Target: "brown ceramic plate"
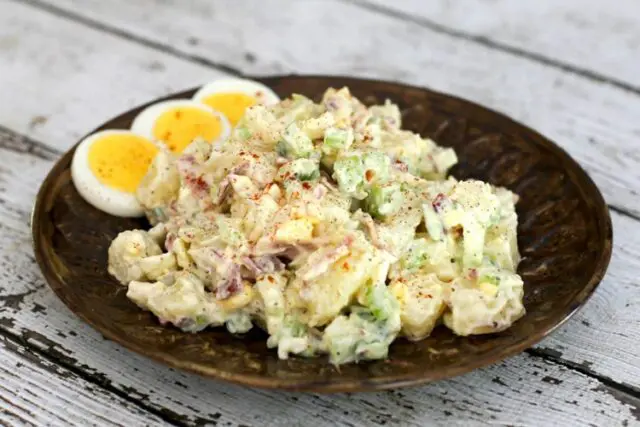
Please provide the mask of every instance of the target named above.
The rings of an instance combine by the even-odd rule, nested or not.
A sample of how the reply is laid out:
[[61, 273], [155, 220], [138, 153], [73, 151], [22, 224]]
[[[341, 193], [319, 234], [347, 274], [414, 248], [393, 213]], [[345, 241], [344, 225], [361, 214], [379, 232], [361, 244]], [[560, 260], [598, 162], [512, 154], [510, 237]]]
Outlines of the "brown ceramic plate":
[[[401, 339], [392, 344], [388, 360], [332, 367], [324, 358], [278, 360], [275, 350], [267, 350], [264, 333], [255, 330], [243, 337], [235, 337], [221, 329], [210, 329], [198, 334], [183, 333], [173, 328], [160, 326], [152, 315], [139, 309], [125, 297], [125, 289], [107, 274], [107, 247], [119, 231], [149, 226], [144, 221], [112, 217], [88, 205], [77, 193], [70, 179], [70, 164], [74, 149], [65, 154], [51, 171], [40, 189], [32, 217], [32, 226], [36, 257], [48, 283], [69, 308], [108, 338], [128, 348], [174, 367], [241, 384], [260, 387], [327, 392], [372, 390], [420, 384], [455, 376], [514, 355], [535, 344], [566, 320], [585, 303], [605, 274], [612, 248], [612, 230], [607, 207], [598, 189], [580, 166], [561, 149], [539, 134], [502, 115], [467, 101], [420, 88], [385, 82], [336, 77], [306, 76], [286, 76], [260, 79], [284, 98], [294, 92], [318, 99], [327, 87], [349, 86], [353, 94], [367, 103], [380, 103], [388, 98], [399, 104], [403, 112], [404, 127], [433, 138], [440, 144], [456, 148], [460, 162], [451, 173], [460, 179], [473, 177], [507, 187], [519, 194], [519, 247], [524, 258], [518, 270], [524, 280], [527, 315], [501, 334], [461, 338], [440, 327], [427, 339], [413, 344]], [[127, 128], [141, 107], [110, 120], [98, 129]], [[185, 98], [194, 94], [192, 89], [169, 98]]]

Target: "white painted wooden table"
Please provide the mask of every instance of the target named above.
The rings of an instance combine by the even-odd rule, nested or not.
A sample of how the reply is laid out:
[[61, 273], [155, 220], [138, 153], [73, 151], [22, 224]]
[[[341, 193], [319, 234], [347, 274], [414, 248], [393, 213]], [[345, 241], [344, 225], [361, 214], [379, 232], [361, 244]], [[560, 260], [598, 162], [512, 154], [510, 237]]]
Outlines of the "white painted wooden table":
[[[640, 426], [640, 254], [640, 5], [637, 0], [537, 0], [423, 0], [297, 0], [227, 1], [185, 0], [0, 0], [0, 425], [87, 425], [350, 426], [507, 425], [530, 426]], [[369, 394], [343, 395], [290, 394], [241, 388], [168, 369], [107, 341], [75, 317], [45, 284], [35, 264], [29, 240], [29, 214], [37, 188], [57, 157], [84, 133], [115, 114], [153, 98], [232, 73], [269, 74], [290, 72], [345, 74], [396, 80], [425, 86], [467, 98], [497, 109], [531, 126], [558, 142], [586, 168], [605, 195], [613, 215], [615, 247], [609, 273], [585, 309], [537, 347], [499, 364], [452, 380], [413, 389]]]

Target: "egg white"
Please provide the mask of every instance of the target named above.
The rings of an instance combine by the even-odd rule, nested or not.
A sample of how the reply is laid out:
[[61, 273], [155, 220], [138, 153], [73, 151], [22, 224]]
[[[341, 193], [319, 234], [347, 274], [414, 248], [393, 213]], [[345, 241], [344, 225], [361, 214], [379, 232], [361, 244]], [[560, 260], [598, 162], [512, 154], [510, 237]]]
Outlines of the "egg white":
[[156, 143], [153, 131], [156, 121], [165, 111], [181, 107], [193, 107], [212, 114], [220, 119], [221, 127], [221, 131], [219, 136], [214, 141], [206, 141], [212, 143], [223, 141], [229, 137], [231, 129], [230, 123], [225, 116], [221, 113], [204, 104], [191, 100], [185, 99], [183, 100], [173, 100], [156, 103], [146, 108], [138, 114], [132, 123], [130, 128], [132, 132], [145, 137]]
[[126, 217], [138, 217], [143, 215], [144, 211], [137, 199], [135, 193], [130, 193], [109, 187], [99, 181], [90, 168], [89, 159], [89, 151], [93, 143], [100, 138], [110, 135], [130, 135], [132, 132], [125, 130], [107, 130], [95, 133], [82, 140], [77, 147], [72, 160], [71, 169], [71, 177], [76, 189], [87, 202], [100, 210], [115, 216]]
[[[256, 99], [259, 104], [268, 105], [276, 104], [281, 101], [277, 94], [271, 89], [263, 84], [253, 80], [233, 78], [231, 79], [221, 79], [215, 80], [201, 87], [193, 96], [193, 100], [201, 102], [204, 98], [217, 93], [241, 93]], [[259, 91], [262, 96], [255, 96]]]

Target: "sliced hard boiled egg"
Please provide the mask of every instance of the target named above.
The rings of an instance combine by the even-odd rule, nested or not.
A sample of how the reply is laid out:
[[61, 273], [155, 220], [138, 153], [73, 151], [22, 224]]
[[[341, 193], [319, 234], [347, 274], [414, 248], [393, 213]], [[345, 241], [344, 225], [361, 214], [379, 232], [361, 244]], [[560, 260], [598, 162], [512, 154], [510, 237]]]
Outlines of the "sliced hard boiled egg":
[[193, 98], [194, 100], [205, 104], [225, 115], [228, 119], [232, 126], [235, 126], [244, 114], [245, 110], [250, 107], [257, 104], [270, 105], [278, 103], [280, 99], [275, 92], [263, 84], [252, 80], [244, 79], [220, 79], [207, 84], [197, 91]]
[[158, 151], [157, 147], [148, 139], [125, 130], [106, 130], [91, 135], [80, 142], [74, 154], [71, 167], [71, 174], [73, 182], [77, 190], [86, 201], [98, 209], [115, 216], [128, 217], [142, 216], [144, 212], [136, 197], [135, 193], [148, 168]]
[[131, 131], [151, 140], [164, 142], [172, 152], [179, 153], [196, 139], [202, 139], [210, 143], [224, 140], [229, 136], [230, 128], [228, 121], [222, 114], [203, 104], [190, 100], [172, 100], [157, 103], [146, 108], [135, 118], [131, 126]]

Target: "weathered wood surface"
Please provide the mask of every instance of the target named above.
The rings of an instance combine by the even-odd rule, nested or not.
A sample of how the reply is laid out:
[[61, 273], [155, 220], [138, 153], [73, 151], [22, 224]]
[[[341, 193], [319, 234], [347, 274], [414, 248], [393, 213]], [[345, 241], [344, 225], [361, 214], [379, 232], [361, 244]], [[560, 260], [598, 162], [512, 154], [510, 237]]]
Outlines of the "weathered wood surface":
[[[212, 4], [208, 2], [110, 2], [58, 0], [54, 10], [34, 2], [28, 5], [11, 2], [0, 3], [0, 127], [0, 175], [0, 331], [88, 381], [155, 412], [165, 420], [178, 425], [209, 422], [221, 425], [301, 425], [313, 418], [321, 425], [383, 425], [480, 425], [484, 422], [519, 425], [633, 425], [639, 423], [639, 401], [623, 391], [640, 391], [640, 313], [639, 287], [636, 275], [640, 250], [640, 229], [635, 219], [613, 213], [616, 246], [610, 272], [584, 311], [530, 353], [453, 380], [407, 391], [348, 396], [295, 395], [246, 389], [214, 382], [160, 366], [111, 343], [75, 318], [44, 284], [33, 260], [28, 231], [28, 215], [38, 186], [60, 151], [105, 119], [146, 100], [223, 75], [227, 66], [251, 73], [291, 72], [326, 72], [381, 77], [427, 85], [490, 105], [526, 122], [554, 138], [587, 167], [612, 205], [633, 212], [640, 212], [640, 203], [632, 197], [639, 188], [639, 159], [632, 141], [640, 132], [636, 119], [640, 106], [640, 98], [621, 89], [467, 41], [434, 32], [421, 26], [339, 2], [251, 2], [250, 12], [243, 1]], [[32, 137], [36, 142], [16, 136], [15, 131]]]
[[638, 72], [638, 63], [632, 59], [640, 57], [640, 17], [637, 0], [620, 0], [613, 2], [597, 0], [541, 0], [524, 2], [520, 0], [469, 0], [463, 1], [431, 0], [427, 3], [421, 0], [354, 0], [360, 4], [380, 6], [374, 10], [404, 19], [412, 20], [455, 37], [470, 39], [491, 47], [504, 50], [542, 62], [549, 62], [573, 72], [584, 74], [630, 90], [640, 91], [640, 76]]
[[87, 426], [92, 423], [112, 426], [133, 426], [165, 425], [162, 419], [107, 391], [94, 383], [84, 380], [76, 374], [64, 368], [33, 351], [6, 337], [0, 335], [0, 421], [0, 425], [17, 426], [49, 425], [54, 426]]
[[[18, 70], [36, 73], [43, 65], [56, 68], [32, 83], [44, 89], [51, 88], [53, 96], [28, 100], [27, 114], [19, 117], [12, 113], [16, 123], [11, 128], [35, 137], [47, 136], [47, 142], [61, 148], [67, 148], [75, 140], [49, 130], [72, 127], [74, 135], [81, 134], [124, 108], [148, 100], [154, 84], [158, 94], [166, 93], [169, 85], [185, 88], [214, 77], [203, 65], [216, 65], [252, 74], [285, 73], [289, 72], [345, 74], [396, 80], [426, 86], [472, 100], [509, 114], [554, 139], [579, 161], [593, 175], [599, 187], [609, 189], [608, 202], [640, 216], [640, 198], [635, 197], [640, 186], [639, 151], [632, 145], [640, 136], [640, 124], [635, 113], [640, 106], [640, 98], [637, 94], [547, 65], [466, 40], [452, 37], [426, 27], [335, 0], [275, 0], [252, 2], [229, 0], [214, 3], [204, 0], [181, 1], [151, 0], [132, 2], [125, 0], [27, 0], [31, 4], [100, 31], [109, 31], [115, 36], [109, 45], [90, 50], [85, 41], [69, 40], [84, 47], [75, 52], [64, 42], [76, 37], [72, 23], [67, 31], [55, 32], [55, 25], [37, 25], [38, 33], [50, 34], [49, 39], [32, 46], [33, 55], [20, 58], [36, 64], [14, 64]], [[40, 53], [40, 43], [49, 45], [59, 58], [53, 63]], [[20, 30], [22, 19], [13, 22], [10, 9], [6, 16], [13, 34]], [[44, 109], [48, 120], [33, 131], [28, 128], [34, 119], [38, 123]], [[138, 46], [141, 56], [134, 56], [131, 37], [148, 48]], [[24, 85], [14, 84], [9, 95], [19, 96]], [[78, 109], [85, 119], [78, 122]], [[630, 55], [629, 64], [638, 63]], [[145, 72], [145, 68], [155, 69], [155, 73]]]
[[[286, 24], [304, 25], [308, 7], [319, 9], [313, 16], [323, 25], [309, 35], [309, 43], [320, 43], [326, 31], [353, 31], [340, 27], [341, 19], [350, 19], [363, 35], [380, 27], [396, 29], [402, 22], [338, 2], [323, 8], [327, 2], [305, 2], [305, 8], [296, 4], [269, 1], [270, 8], [280, 5], [278, 18], [274, 18], [269, 7], [254, 4], [251, 15], [236, 2], [226, 2], [224, 9], [205, 2], [162, 2], [162, 7], [150, 7], [155, 3], [109, 2], [112, 6], [96, 1], [84, 8], [70, 0], [56, 0], [55, 5], [76, 17], [80, 14], [116, 31], [129, 33], [160, 46], [157, 50], [136, 46], [136, 50], [118, 34], [108, 42], [97, 42], [108, 35], [86, 28], [80, 48], [74, 40], [79, 29], [77, 24], [51, 17], [47, 28], [66, 25], [69, 30], [56, 32], [58, 39], [62, 39], [61, 58], [78, 56], [77, 50], [92, 52], [92, 58], [84, 62], [101, 64], [88, 71], [101, 83], [115, 73], [121, 85], [128, 87], [119, 91], [87, 90], [86, 86], [63, 85], [63, 90], [74, 94], [79, 106], [88, 105], [83, 117], [92, 115], [91, 106], [98, 105], [103, 115], [108, 105], [115, 104], [114, 113], [149, 98], [148, 91], [140, 87], [139, 80], [145, 80], [145, 87], [157, 79], [150, 70], [148, 79], [140, 79], [137, 63], [167, 63], [164, 70], [178, 74], [163, 75], [159, 80], [175, 88], [189, 86], [181, 74], [201, 72], [204, 80], [208, 71], [201, 66], [178, 60], [173, 54], [161, 53], [169, 47], [183, 56], [197, 55], [216, 63], [222, 58], [231, 65], [254, 73], [258, 71], [256, 64], [264, 61], [263, 70], [286, 72], [286, 67], [298, 71], [314, 71], [307, 63], [323, 67], [320, 71], [332, 71], [321, 63], [330, 62], [340, 70], [359, 71], [350, 65], [348, 51], [360, 45], [345, 35], [332, 42], [338, 45], [312, 52], [287, 42], [298, 27], [292, 29]], [[437, 62], [449, 65], [449, 81], [467, 85], [477, 84], [478, 100], [490, 104], [491, 87], [498, 93], [501, 83], [498, 79], [486, 87], [479, 80], [484, 74], [477, 69], [481, 55], [502, 57], [507, 71], [527, 71], [522, 78], [529, 88], [526, 97], [516, 88], [503, 89], [503, 105], [525, 110], [546, 124], [539, 127], [545, 133], [563, 133], [557, 140], [585, 164], [595, 166], [589, 169], [610, 203], [617, 207], [634, 210], [639, 199], [620, 195], [635, 193], [640, 187], [640, 172], [635, 166], [640, 158], [633, 145], [603, 135], [620, 131], [613, 122], [606, 123], [595, 116], [599, 114], [613, 119], [611, 99], [627, 103], [626, 126], [630, 128], [629, 140], [640, 128], [632, 111], [640, 110], [640, 98], [583, 78], [573, 78], [577, 85], [572, 89], [562, 86], [550, 92], [555, 109], [536, 107], [547, 102], [543, 96], [536, 96], [537, 80], [546, 73], [551, 79], [567, 79], [563, 71], [534, 64], [530, 61], [472, 46], [458, 46], [464, 42], [437, 34], [429, 34], [430, 30], [412, 26], [412, 38], [429, 40], [425, 47], [437, 55]], [[593, 349], [593, 334], [574, 335], [570, 330], [562, 344], [549, 344], [555, 355], [558, 351], [568, 354], [570, 363], [602, 366], [604, 362], [597, 357], [585, 358], [586, 354], [595, 352], [608, 360], [629, 344], [618, 341], [621, 336], [609, 333], [597, 340], [603, 351]], [[27, 134], [37, 138], [49, 126], [66, 129], [66, 139], [53, 138], [48, 140], [53, 147], [64, 148], [74, 141], [74, 137], [85, 132], [105, 117], [97, 115], [89, 126], [73, 120], [71, 116], [61, 116], [59, 124], [54, 117], [35, 130], [23, 129]], [[272, 38], [273, 49], [264, 48], [252, 64], [237, 52], [251, 53], [243, 46], [257, 44], [260, 38]], [[624, 313], [636, 311], [627, 297], [602, 299], [598, 296], [604, 308], [613, 305]], [[126, 58], [112, 68], [99, 58], [110, 56], [123, 45], [127, 45]], [[241, 30], [254, 27], [259, 21], [282, 30], [263, 34]], [[600, 325], [598, 319], [603, 310], [590, 310], [583, 320], [591, 325]], [[606, 370], [599, 373], [615, 379], [617, 359], [613, 359]], [[374, 69], [381, 64], [376, 58], [364, 55], [359, 59]], [[75, 81], [87, 81], [86, 72], [69, 70]], [[421, 81], [423, 69], [414, 66], [411, 77]], [[281, 44], [297, 55], [279, 53], [275, 48]], [[393, 39], [385, 42], [398, 49], [407, 44]], [[46, 41], [39, 37], [33, 44], [36, 50]], [[431, 74], [440, 81], [445, 78], [441, 70]], [[627, 280], [631, 296], [636, 286], [633, 281]], [[616, 316], [603, 332], [615, 328]], [[407, 64], [388, 64], [399, 68], [388, 72], [395, 73]], [[60, 66], [67, 70], [68, 61], [59, 61]], [[484, 68], [491, 67], [492, 60], [485, 60]], [[88, 46], [91, 42], [99, 44], [100, 48]], [[631, 333], [632, 339], [640, 339], [640, 335]], [[405, 62], [414, 61], [407, 53]], [[243, 41], [232, 34], [243, 34]], [[342, 51], [343, 55], [335, 56], [334, 51]], [[213, 31], [214, 25], [220, 26], [220, 31]], [[164, 87], [159, 87], [158, 94], [164, 93]], [[30, 117], [24, 116], [21, 121], [28, 122]], [[463, 87], [456, 90], [464, 96]], [[20, 125], [11, 127], [23, 131]], [[56, 102], [65, 102], [61, 96]]]
[[[210, 381], [161, 366], [105, 340], [96, 332], [79, 321], [57, 298], [43, 282], [32, 258], [27, 224], [29, 210], [37, 187], [56, 155], [31, 144], [26, 140], [5, 131], [0, 134], [0, 156], [9, 166], [0, 166], [0, 215], [4, 220], [0, 232], [0, 275], [4, 284], [0, 292], [0, 330], [48, 355], [55, 362], [81, 373], [109, 390], [125, 394], [146, 408], [160, 412], [169, 420], [181, 423], [221, 419], [237, 425], [249, 419], [254, 421], [271, 419], [284, 423], [289, 415], [293, 419], [305, 419], [305, 414], [319, 417], [329, 426], [336, 415], [340, 421], [364, 426], [368, 417], [372, 423], [379, 413], [395, 414], [398, 424], [413, 418], [417, 426], [421, 422], [472, 421], [491, 420], [491, 414], [504, 422], [520, 419], [524, 425], [538, 425], [554, 407], [558, 412], [555, 423], [586, 424], [598, 413], [599, 425], [626, 420], [632, 420], [639, 402], [618, 392], [597, 379], [588, 377], [558, 364], [529, 355], [518, 356], [502, 364], [453, 380], [399, 393], [403, 398], [392, 399], [393, 393], [369, 394], [362, 398], [302, 395], [292, 398], [289, 394], [252, 390]], [[580, 412], [565, 404], [577, 399]], [[518, 401], [533, 402], [524, 410], [519, 407]], [[614, 282], [606, 281], [602, 289], [616, 288]], [[520, 396], [515, 403], [505, 396], [516, 393]], [[577, 318], [564, 328], [581, 324]], [[282, 407], [295, 405], [295, 409], [283, 412]], [[616, 214], [616, 221], [632, 221]], [[634, 360], [630, 358], [628, 369], [633, 370]], [[595, 309], [585, 310], [583, 315], [594, 313]], [[408, 406], [421, 409], [412, 412]], [[560, 340], [561, 347], [567, 342]]]

